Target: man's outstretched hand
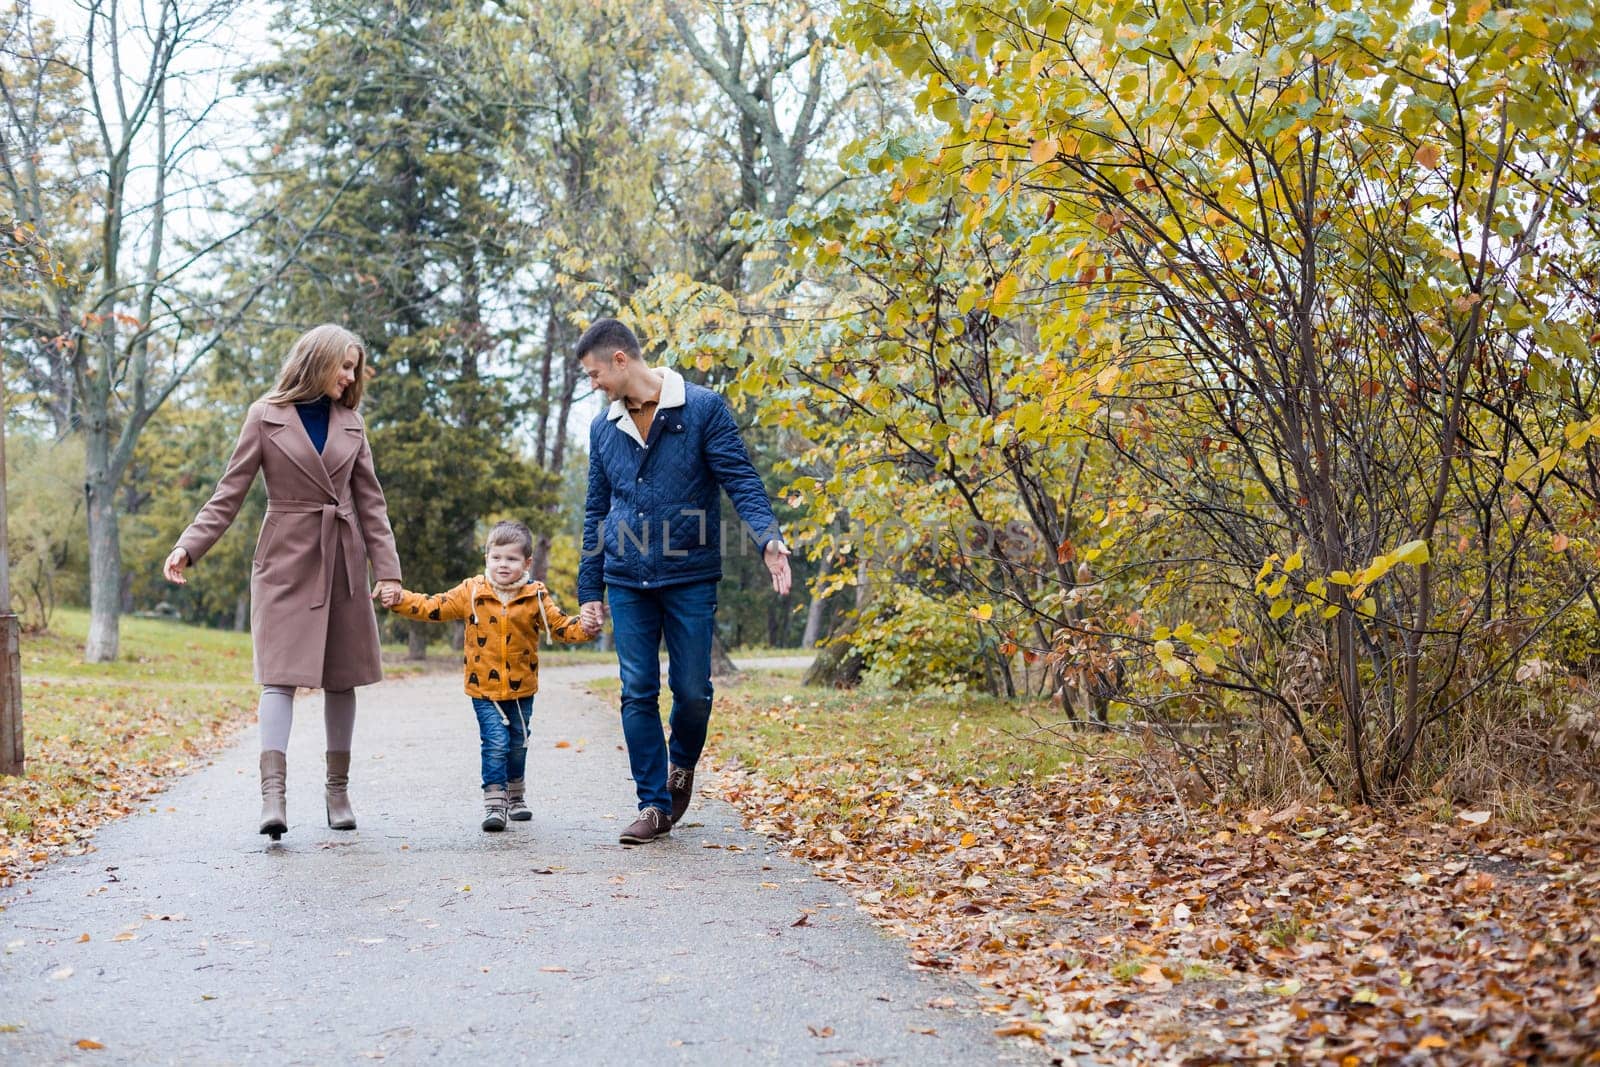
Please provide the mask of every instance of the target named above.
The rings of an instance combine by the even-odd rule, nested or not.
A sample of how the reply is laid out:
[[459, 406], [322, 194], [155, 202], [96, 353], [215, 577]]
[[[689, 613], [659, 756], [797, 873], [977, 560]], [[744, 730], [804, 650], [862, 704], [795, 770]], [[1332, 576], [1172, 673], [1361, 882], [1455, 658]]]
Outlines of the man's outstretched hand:
[[771, 575], [774, 591], [780, 596], [787, 596], [791, 588], [792, 578], [788, 558], [790, 551], [780, 539], [769, 542], [764, 552], [764, 561]]

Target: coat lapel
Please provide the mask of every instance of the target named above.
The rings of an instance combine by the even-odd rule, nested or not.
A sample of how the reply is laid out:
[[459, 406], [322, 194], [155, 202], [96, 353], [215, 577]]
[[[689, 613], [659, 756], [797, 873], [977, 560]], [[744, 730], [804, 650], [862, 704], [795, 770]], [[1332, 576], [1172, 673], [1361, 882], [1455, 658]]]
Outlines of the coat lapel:
[[[291, 405], [266, 405], [262, 420], [272, 425], [268, 437], [313, 483], [326, 490], [331, 497], [337, 498], [322, 457], [318, 455]], [[332, 429], [330, 425], [330, 441], [332, 437]]]
[[362, 437], [362, 425], [353, 411], [335, 402], [331, 411], [328, 438], [320, 458], [332, 485], [340, 485], [340, 476], [359, 454]]

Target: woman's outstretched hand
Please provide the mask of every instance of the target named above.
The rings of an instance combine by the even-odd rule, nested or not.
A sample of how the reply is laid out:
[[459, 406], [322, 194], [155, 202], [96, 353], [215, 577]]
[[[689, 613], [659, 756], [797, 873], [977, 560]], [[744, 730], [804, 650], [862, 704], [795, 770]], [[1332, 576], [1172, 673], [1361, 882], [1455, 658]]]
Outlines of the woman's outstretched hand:
[[186, 549], [180, 546], [174, 548], [164, 562], [163, 567], [163, 573], [167, 580], [178, 585], [186, 584], [187, 580], [183, 573], [184, 568], [189, 565], [190, 560]]
[[379, 601], [385, 608], [391, 608], [400, 603], [403, 595], [403, 588], [400, 582], [392, 579], [384, 579], [377, 582], [372, 593], [372, 598]]

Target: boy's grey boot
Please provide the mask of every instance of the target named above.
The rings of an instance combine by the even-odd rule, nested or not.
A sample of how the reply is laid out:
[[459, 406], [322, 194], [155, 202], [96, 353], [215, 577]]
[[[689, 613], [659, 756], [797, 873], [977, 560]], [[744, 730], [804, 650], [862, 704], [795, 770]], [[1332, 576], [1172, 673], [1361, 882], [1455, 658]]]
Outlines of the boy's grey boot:
[[261, 752], [259, 758], [262, 806], [259, 832], [270, 836], [276, 842], [287, 830], [286, 803], [286, 754], [280, 751], [266, 750]]
[[507, 794], [508, 816], [511, 821], [526, 821], [531, 820], [531, 811], [525, 803], [525, 779], [509, 780], [507, 786]]
[[482, 830], [492, 832], [504, 831], [507, 824], [507, 795], [506, 786], [502, 784], [484, 787], [484, 815], [481, 825]]
[[328, 751], [325, 756], [327, 765], [325, 793], [326, 810], [329, 827], [336, 830], [352, 830], [356, 828], [356, 819], [348, 797], [348, 786], [351, 755], [349, 751], [340, 752]]

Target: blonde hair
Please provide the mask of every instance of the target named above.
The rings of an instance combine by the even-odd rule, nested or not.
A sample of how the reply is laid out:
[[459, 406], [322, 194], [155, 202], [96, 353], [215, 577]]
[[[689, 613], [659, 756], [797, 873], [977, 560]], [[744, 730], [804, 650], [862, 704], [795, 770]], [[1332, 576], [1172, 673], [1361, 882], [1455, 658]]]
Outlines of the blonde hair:
[[336, 324], [322, 324], [303, 333], [292, 345], [273, 388], [262, 400], [272, 404], [296, 404], [309, 402], [325, 396], [327, 388], [349, 350], [356, 349], [357, 357], [354, 379], [337, 400], [344, 406], [353, 410], [359, 406], [368, 372], [366, 346], [357, 334]]

